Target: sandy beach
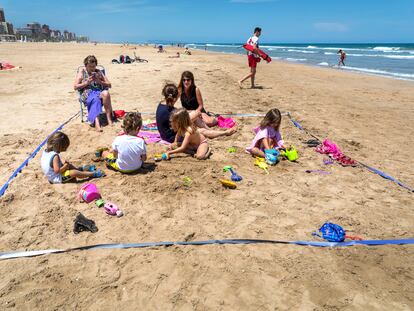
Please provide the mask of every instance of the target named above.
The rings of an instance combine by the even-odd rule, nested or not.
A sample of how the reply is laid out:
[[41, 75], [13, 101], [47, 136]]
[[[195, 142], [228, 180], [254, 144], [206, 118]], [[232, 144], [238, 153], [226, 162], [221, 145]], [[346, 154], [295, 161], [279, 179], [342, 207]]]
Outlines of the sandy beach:
[[[287, 240], [317, 240], [310, 234], [327, 221], [340, 224], [351, 234], [367, 239], [414, 238], [413, 193], [360, 167], [354, 168], [323, 164], [323, 156], [304, 144], [311, 137], [295, 128], [287, 117], [282, 120], [281, 132], [286, 142], [297, 147], [301, 159], [296, 163], [284, 161], [271, 168], [269, 176], [254, 165], [254, 159], [243, 151], [253, 139], [252, 129], [261, 118], [237, 118], [240, 130], [234, 136], [209, 140], [214, 154], [205, 162], [186, 157], [155, 163], [152, 156], [166, 149], [161, 145], [148, 145], [149, 164], [142, 174], [129, 176], [107, 170], [103, 163], [96, 164], [107, 172], [106, 178], [94, 180], [106, 199], [117, 203], [126, 214], [122, 218], [110, 217], [92, 204], [79, 203], [75, 195], [82, 184], [50, 185], [41, 170], [39, 154], [11, 184], [5, 195], [1, 198], [0, 251], [52, 249], [104, 243], [121, 243], [239, 238]], [[162, 97], [161, 90], [166, 81], [178, 82], [183, 70], [192, 71], [203, 94], [205, 109], [218, 113], [265, 113], [273, 107], [290, 113], [300, 124], [319, 137], [333, 139], [348, 156], [382, 170], [414, 188], [414, 83], [348, 72], [273, 61], [259, 64], [257, 78], [258, 89], [238, 88], [237, 81], [249, 71], [246, 57], [194, 50], [192, 56], [182, 55], [180, 59], [167, 58], [184, 49], [167, 48], [168, 53], [158, 54], [153, 47], [59, 43], [1, 43], [0, 57], [21, 68], [17, 71], [0, 72], [0, 185], [53, 130], [80, 109], [73, 85], [77, 68], [87, 55], [94, 54], [112, 82], [111, 96], [114, 109], [153, 113]], [[277, 245], [220, 245], [117, 250], [95, 250], [0, 261], [0, 305], [3, 310], [352, 310], [414, 310], [414, 246], [360, 246], [345, 248], [316, 248], [281, 244]], [[71, 145], [62, 156], [80, 165], [90, 163], [96, 147], [110, 144], [121, 129], [121, 122], [98, 133], [77, 117], [62, 129], [70, 137]], [[73, 221], [79, 211], [95, 221], [100, 230], [96, 233], [73, 234]], [[217, 180], [230, 174], [221, 172], [224, 165], [232, 165], [244, 179], [236, 190], [224, 189]], [[122, 54], [133, 56], [133, 51], [150, 62], [125, 65], [111, 64], [111, 60]], [[327, 170], [331, 175], [308, 174], [304, 170]], [[186, 175], [193, 181], [189, 188], [182, 184]], [[227, 153], [231, 146], [238, 148], [235, 154]]]

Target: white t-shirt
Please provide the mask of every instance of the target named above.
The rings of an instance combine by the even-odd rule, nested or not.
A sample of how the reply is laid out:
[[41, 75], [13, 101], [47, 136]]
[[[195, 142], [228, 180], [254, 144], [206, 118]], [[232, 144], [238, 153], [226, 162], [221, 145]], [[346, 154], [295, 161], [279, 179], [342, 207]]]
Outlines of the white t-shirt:
[[131, 170], [135, 170], [141, 167], [142, 165], [141, 155], [146, 154], [146, 150], [145, 143], [143, 139], [135, 136], [126, 135], [122, 135], [115, 138], [112, 144], [112, 149], [118, 152], [118, 154], [116, 162], [120, 170], [124, 170], [128, 171]]
[[48, 178], [49, 182], [54, 184], [57, 183], [62, 183], [62, 175], [59, 173], [55, 173], [53, 169], [53, 160], [56, 155], [59, 159], [59, 166], [61, 167], [62, 165], [59, 154], [53, 151], [48, 152], [45, 150], [42, 155], [41, 160], [41, 167], [43, 172], [46, 176]]
[[[256, 44], [256, 47], [259, 48], [259, 41], [258, 43], [259, 38], [255, 35], [254, 35], [247, 40], [247, 44], [252, 45]], [[248, 50], [248, 55], [253, 55], [257, 56], [257, 54], [253, 53], [249, 51]]]

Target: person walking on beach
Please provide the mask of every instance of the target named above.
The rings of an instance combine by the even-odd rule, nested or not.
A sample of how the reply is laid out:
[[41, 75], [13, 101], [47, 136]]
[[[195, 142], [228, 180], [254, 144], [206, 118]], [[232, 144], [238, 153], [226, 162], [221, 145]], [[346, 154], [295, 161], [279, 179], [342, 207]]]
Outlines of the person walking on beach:
[[342, 66], [340, 65], [345, 66], [345, 63], [344, 62], [346, 58], [346, 53], [341, 49], [339, 50], [338, 50], [337, 54], [339, 54], [339, 58], [338, 67]]
[[247, 40], [247, 44], [252, 45], [254, 49], [253, 52], [248, 51], [247, 53], [248, 59], [248, 64], [250, 68], [250, 73], [244, 77], [244, 78], [239, 81], [239, 86], [242, 87], [242, 83], [249, 78], [251, 79], [251, 88], [255, 88], [255, 79], [257, 63], [260, 62], [260, 57], [257, 50], [259, 47], [259, 43], [258, 41], [261, 34], [261, 28], [257, 26], [254, 30], [254, 34]]

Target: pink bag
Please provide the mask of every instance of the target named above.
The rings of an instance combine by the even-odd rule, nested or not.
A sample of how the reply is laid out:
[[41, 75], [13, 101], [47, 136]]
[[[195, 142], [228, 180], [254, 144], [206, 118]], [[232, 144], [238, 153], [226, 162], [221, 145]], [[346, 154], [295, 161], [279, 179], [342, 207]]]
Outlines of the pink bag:
[[79, 198], [84, 201], [84, 202], [89, 203], [93, 201], [101, 198], [101, 196], [99, 193], [99, 191], [95, 184], [91, 183], [85, 183], [81, 188], [78, 194]]
[[219, 128], [231, 128], [235, 126], [236, 124], [236, 122], [231, 118], [225, 118], [221, 116], [218, 116], [217, 120]]

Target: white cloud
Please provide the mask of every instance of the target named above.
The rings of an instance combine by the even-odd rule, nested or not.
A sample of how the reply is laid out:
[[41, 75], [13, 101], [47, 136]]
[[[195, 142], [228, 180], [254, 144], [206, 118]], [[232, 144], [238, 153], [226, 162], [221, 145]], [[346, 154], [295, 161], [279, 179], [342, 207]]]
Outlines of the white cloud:
[[321, 31], [336, 32], [347, 32], [348, 30], [348, 26], [344, 24], [340, 23], [332, 22], [318, 22], [313, 25], [316, 29]]

